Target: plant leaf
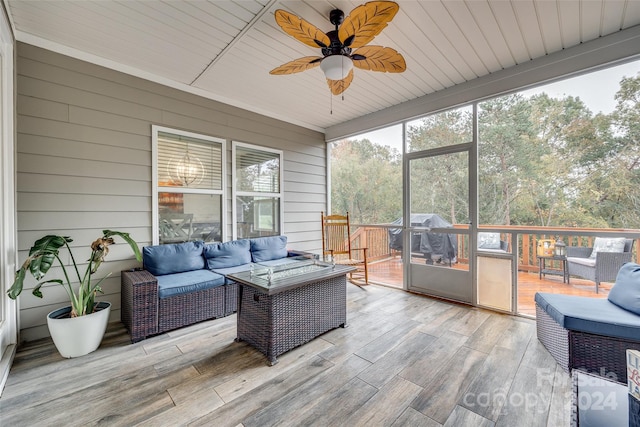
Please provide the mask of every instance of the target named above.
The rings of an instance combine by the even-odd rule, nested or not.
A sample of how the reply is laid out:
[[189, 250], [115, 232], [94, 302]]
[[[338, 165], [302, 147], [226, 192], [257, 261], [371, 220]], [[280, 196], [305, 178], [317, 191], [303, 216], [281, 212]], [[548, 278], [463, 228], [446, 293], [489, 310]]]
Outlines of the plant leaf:
[[291, 74], [300, 72], [317, 67], [320, 63], [323, 58], [318, 56], [307, 56], [286, 63], [270, 71], [270, 74], [275, 75], [280, 75]]
[[103, 238], [108, 238], [112, 236], [117, 235], [121, 237], [129, 244], [135, 255], [136, 259], [140, 262], [142, 261], [142, 255], [139, 248], [138, 244], [130, 237], [129, 233], [122, 232], [110, 230], [103, 230], [103, 234], [104, 234]]
[[314, 25], [299, 17], [281, 9], [277, 9], [274, 14], [276, 22], [283, 30], [285, 32], [308, 46], [316, 48], [329, 46], [331, 42], [328, 36]]
[[357, 48], [364, 46], [383, 30], [393, 18], [399, 10], [399, 6], [395, 2], [385, 1], [368, 2], [353, 9], [349, 15], [344, 20], [339, 29], [338, 36], [342, 43], [348, 42], [348, 38], [352, 37], [352, 41], [348, 47]]
[[51, 267], [62, 246], [73, 241], [69, 237], [53, 235], [48, 235], [36, 241], [30, 250], [29, 255], [32, 258], [29, 266], [31, 273], [37, 280], [41, 280]]
[[40, 289], [44, 284], [51, 283], [55, 283], [60, 285], [64, 285], [63, 281], [59, 279], [54, 279], [46, 281], [45, 281], [38, 283], [36, 287], [32, 290], [32, 294], [37, 297], [39, 298], [43, 298], [43, 295]]
[[16, 272], [15, 276], [15, 280], [10, 289], [8, 289], [7, 293], [10, 298], [15, 300], [19, 296], [23, 289], [23, 285], [26, 272], [28, 268], [28, 264], [25, 262], [21, 268]]
[[[402, 55], [392, 48], [379, 46], [366, 46], [357, 50], [352, 56], [354, 66], [360, 69], [382, 72], [399, 73], [406, 70], [406, 64]], [[364, 59], [359, 59], [359, 57], [364, 57]]]

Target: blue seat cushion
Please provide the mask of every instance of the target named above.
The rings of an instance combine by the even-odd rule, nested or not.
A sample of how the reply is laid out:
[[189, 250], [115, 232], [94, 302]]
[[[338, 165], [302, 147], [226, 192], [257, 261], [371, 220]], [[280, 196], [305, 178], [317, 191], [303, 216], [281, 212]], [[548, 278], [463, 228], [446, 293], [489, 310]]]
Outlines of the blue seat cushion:
[[204, 268], [203, 248], [204, 244], [201, 240], [181, 243], [150, 246], [143, 247], [143, 264], [145, 269], [155, 276], [185, 272]]
[[250, 248], [252, 256], [252, 261], [256, 263], [266, 261], [288, 257], [288, 252], [286, 247], [287, 243], [287, 236], [268, 236], [270, 237], [265, 237], [250, 239]]
[[608, 300], [616, 305], [637, 315], [640, 315], [640, 265], [632, 262], [627, 262], [621, 267], [617, 275], [615, 283], [608, 295]]
[[159, 294], [159, 298], [162, 299], [178, 295], [191, 293], [196, 291], [208, 289], [225, 285], [225, 278], [221, 275], [204, 269], [179, 273], [157, 276]]
[[640, 341], [640, 316], [621, 308], [605, 299], [546, 293], [536, 293], [535, 302], [560, 325], [566, 329], [599, 335]]
[[248, 239], [243, 239], [221, 243], [206, 244], [204, 247], [204, 256], [207, 262], [207, 268], [212, 270], [222, 268], [227, 268], [247, 264], [251, 262], [250, 243]]
[[233, 283], [234, 281], [226, 277], [229, 274], [237, 273], [245, 271], [247, 271], [250, 269], [251, 263], [247, 263], [249, 264], [245, 264], [237, 266], [225, 268], [216, 269], [212, 270], [214, 272], [222, 275], [225, 276], [225, 282], [226, 284]]

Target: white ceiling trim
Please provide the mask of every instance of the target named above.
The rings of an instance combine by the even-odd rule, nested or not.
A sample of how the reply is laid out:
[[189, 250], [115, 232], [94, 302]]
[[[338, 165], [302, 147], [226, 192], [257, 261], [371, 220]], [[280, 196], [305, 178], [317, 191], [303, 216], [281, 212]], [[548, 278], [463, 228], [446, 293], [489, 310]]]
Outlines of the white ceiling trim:
[[200, 78], [203, 75], [217, 63], [224, 55], [230, 51], [232, 47], [242, 39], [247, 33], [247, 32], [253, 28], [255, 24], [261, 20], [265, 13], [267, 13], [271, 8], [278, 0], [271, 0], [266, 4], [265, 4], [262, 10], [253, 17], [253, 18], [242, 30], [213, 60], [192, 80], [191, 85], [195, 84]]
[[255, 106], [240, 102], [236, 100], [194, 87], [133, 67], [98, 56], [82, 51], [27, 33], [19, 31], [15, 31], [15, 39], [19, 41], [77, 59], [117, 71], [186, 92], [242, 109], [275, 119], [316, 131], [324, 133], [324, 129], [309, 123], [294, 120], [283, 115], [279, 115], [271, 111], [260, 109]]

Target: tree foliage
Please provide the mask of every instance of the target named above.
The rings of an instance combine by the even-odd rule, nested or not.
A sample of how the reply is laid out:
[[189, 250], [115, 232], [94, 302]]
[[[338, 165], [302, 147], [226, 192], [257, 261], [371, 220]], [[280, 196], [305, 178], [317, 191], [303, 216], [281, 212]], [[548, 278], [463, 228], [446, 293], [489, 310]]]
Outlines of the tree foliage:
[[[640, 74], [623, 78], [615, 95], [616, 107], [610, 114], [595, 114], [577, 97], [554, 98], [544, 93], [529, 97], [519, 94], [507, 95], [480, 103], [478, 117], [478, 213], [481, 224], [508, 225], [640, 228]], [[366, 140], [336, 142], [332, 152], [332, 203], [334, 212], [349, 211], [357, 223], [386, 223], [400, 217], [402, 212], [402, 155], [395, 149], [374, 144]], [[410, 185], [411, 213], [437, 213], [452, 223], [469, 222], [467, 156], [454, 153], [411, 161]], [[411, 152], [473, 142], [472, 117], [469, 109], [456, 109], [432, 115], [410, 123], [407, 127], [407, 149]]]
[[354, 141], [342, 141], [333, 144], [331, 152], [331, 190], [332, 210], [336, 213], [350, 212], [351, 220], [355, 223], [389, 223], [402, 215], [402, 166], [401, 155], [397, 150], [387, 146], [382, 146], [374, 144], [366, 139]]

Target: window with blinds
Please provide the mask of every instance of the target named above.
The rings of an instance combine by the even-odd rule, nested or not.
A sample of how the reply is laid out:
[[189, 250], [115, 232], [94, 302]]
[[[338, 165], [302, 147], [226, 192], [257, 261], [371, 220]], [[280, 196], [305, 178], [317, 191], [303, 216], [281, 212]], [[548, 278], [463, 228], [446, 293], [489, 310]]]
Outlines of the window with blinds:
[[180, 187], [200, 189], [222, 190], [222, 143], [209, 140], [205, 141], [196, 138], [163, 132], [158, 132], [158, 186], [165, 187]]
[[153, 150], [155, 170], [154, 215], [157, 219], [154, 233], [159, 244], [176, 243], [200, 240], [207, 242], [223, 241], [225, 226], [222, 215], [225, 211], [225, 141], [222, 139], [154, 126], [153, 131]]
[[233, 168], [234, 238], [247, 238], [277, 235], [281, 234], [282, 226], [282, 151], [270, 149], [238, 142], [234, 142], [232, 150]]

